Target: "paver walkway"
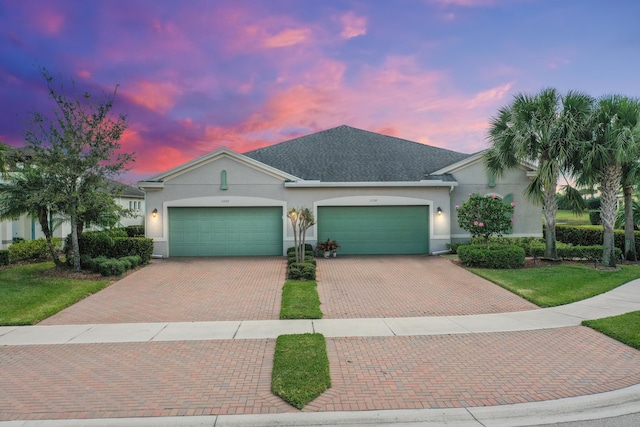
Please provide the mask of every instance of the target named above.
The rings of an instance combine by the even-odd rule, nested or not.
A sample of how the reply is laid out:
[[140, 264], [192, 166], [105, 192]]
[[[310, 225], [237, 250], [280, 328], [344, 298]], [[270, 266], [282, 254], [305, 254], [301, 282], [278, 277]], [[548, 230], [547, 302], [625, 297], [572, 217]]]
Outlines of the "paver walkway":
[[[540, 401], [605, 392], [640, 383], [640, 352], [582, 326], [557, 327], [587, 311], [600, 315], [612, 310], [640, 309], [640, 281], [613, 291], [609, 297], [563, 307], [565, 314], [526, 308], [524, 312], [448, 318], [327, 319], [316, 322], [340, 333], [326, 336], [333, 387], [305, 408], [304, 412], [466, 407]], [[257, 338], [260, 333], [284, 323], [276, 321], [252, 321], [255, 338], [227, 339], [214, 338], [213, 325], [234, 336], [242, 331], [233, 322], [160, 324], [48, 326], [19, 329], [0, 327], [0, 342], [19, 332], [40, 331], [71, 331], [70, 337], [79, 333], [94, 344], [0, 345], [0, 420], [25, 419], [56, 419], [191, 415], [293, 413], [298, 412], [269, 392], [274, 338]], [[235, 284], [242, 282], [244, 264], [210, 259], [212, 268], [191, 260], [159, 262], [128, 277], [83, 302], [94, 308], [76, 311], [86, 316], [98, 308], [91, 300], [114, 287], [117, 292], [95, 300], [114, 308], [130, 289], [153, 291], [142, 274], [158, 266], [169, 269], [160, 280], [193, 283], [194, 288], [203, 289], [209, 277], [215, 285], [217, 275], [237, 276]], [[336, 260], [320, 260], [320, 269], [329, 271], [341, 265], [362, 280], [349, 282], [366, 297], [364, 284], [371, 280], [346, 258], [340, 265]], [[389, 336], [345, 336], [356, 332], [353, 322], [372, 322], [379, 320], [391, 327]], [[430, 263], [436, 258], [390, 257], [398, 267], [396, 287], [404, 284], [401, 265], [423, 272], [415, 263]], [[456, 277], [463, 270], [445, 260], [430, 265], [450, 271], [449, 277]], [[473, 306], [474, 299], [463, 293], [474, 288], [458, 284], [459, 304]], [[169, 311], [184, 300], [168, 291], [177, 300], [167, 304], [158, 296], [155, 305]], [[101, 336], [108, 341], [121, 339], [124, 327], [136, 342], [96, 342]], [[534, 319], [555, 328], [528, 330], [532, 324], [518, 319]], [[394, 329], [414, 330], [421, 335], [394, 336]], [[434, 325], [453, 334], [431, 335], [428, 331]], [[199, 280], [188, 281], [190, 267], [203, 276]], [[502, 332], [466, 333], [472, 323], [476, 328]], [[148, 335], [169, 337], [167, 341], [149, 341]], [[395, 295], [411, 305], [405, 290]], [[190, 337], [188, 342], [179, 340], [180, 332]], [[158, 316], [178, 317], [170, 313], [156, 312]], [[119, 332], [109, 337], [109, 327]], [[361, 268], [374, 269], [365, 262]], [[278, 289], [285, 279], [278, 278]], [[323, 300], [323, 311], [330, 305]], [[247, 282], [254, 281], [249, 272]], [[488, 282], [481, 286], [496, 287]], [[77, 313], [70, 309], [66, 316]]]

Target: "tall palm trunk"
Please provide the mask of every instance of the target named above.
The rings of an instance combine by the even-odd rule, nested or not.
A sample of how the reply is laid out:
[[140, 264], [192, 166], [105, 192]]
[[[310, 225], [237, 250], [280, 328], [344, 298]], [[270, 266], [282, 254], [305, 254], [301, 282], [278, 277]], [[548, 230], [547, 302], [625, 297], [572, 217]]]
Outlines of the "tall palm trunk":
[[551, 187], [543, 191], [543, 205], [542, 209], [545, 220], [545, 224], [546, 228], [545, 233], [545, 258], [556, 260], [558, 259], [556, 241], [556, 216], [558, 208], [557, 207], [557, 197], [555, 191], [555, 187]]
[[629, 261], [637, 261], [637, 257], [635, 241], [633, 206], [633, 202], [632, 198], [633, 194], [633, 185], [626, 185], [623, 187], [624, 201], [625, 244], [624, 251], [625, 259]]
[[614, 232], [614, 227], [617, 210], [617, 192], [619, 187], [623, 169], [619, 166], [612, 166], [605, 170], [602, 177], [601, 184], [601, 213], [603, 225], [603, 252], [602, 265], [609, 267], [616, 267]]

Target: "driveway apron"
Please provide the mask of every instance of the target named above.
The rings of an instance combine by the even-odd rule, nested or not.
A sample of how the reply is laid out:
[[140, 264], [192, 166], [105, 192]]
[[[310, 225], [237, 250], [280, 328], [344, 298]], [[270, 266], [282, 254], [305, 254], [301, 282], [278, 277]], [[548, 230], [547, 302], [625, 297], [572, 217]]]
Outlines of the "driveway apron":
[[286, 272], [286, 260], [281, 257], [258, 257], [252, 258], [235, 257], [231, 258], [175, 258], [163, 260], [153, 260], [150, 265], [127, 276], [98, 293], [87, 298], [40, 323], [44, 325], [65, 324], [165, 322], [217, 321], [222, 320], [271, 320], [279, 318], [281, 291]]

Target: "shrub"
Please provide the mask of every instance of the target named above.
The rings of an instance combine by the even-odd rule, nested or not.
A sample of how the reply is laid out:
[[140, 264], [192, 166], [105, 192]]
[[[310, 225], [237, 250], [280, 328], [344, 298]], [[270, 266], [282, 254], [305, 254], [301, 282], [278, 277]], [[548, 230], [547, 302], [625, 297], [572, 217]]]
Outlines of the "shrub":
[[452, 254], [457, 254], [458, 248], [463, 245], [467, 245], [469, 243], [449, 243], [451, 244], [446, 244], [447, 249], [451, 251]]
[[0, 265], [7, 265], [10, 263], [10, 259], [9, 250], [0, 250]]
[[109, 259], [99, 264], [99, 271], [101, 275], [106, 276], [118, 276], [123, 274], [126, 270], [125, 265], [122, 261], [115, 259]]
[[[313, 265], [314, 266], [318, 265], [316, 259], [312, 256], [308, 256], [308, 254], [305, 258], [304, 263], [308, 263]], [[287, 265], [290, 266], [295, 263], [296, 263], [296, 258], [294, 254], [293, 256], [289, 256], [287, 260]]]
[[[574, 245], [558, 242], [557, 245], [557, 253], [559, 258], [565, 260], [579, 259], [584, 260], [588, 260], [601, 259], [603, 254], [603, 245], [598, 245], [584, 246]], [[544, 255], [545, 245], [543, 244], [536, 244], [531, 247], [532, 251], [532, 255], [540, 256]], [[614, 248], [615, 256], [619, 259], [622, 253], [622, 249]]]
[[587, 208], [590, 210], [600, 210], [601, 206], [601, 199], [598, 197], [594, 197], [592, 198], [586, 199]]
[[[10, 261], [12, 262], [24, 260], [37, 260], [46, 258], [49, 256], [49, 252], [46, 240], [43, 238], [37, 240], [25, 241], [21, 241], [18, 243], [14, 243], [8, 247]], [[53, 242], [55, 246], [59, 247], [61, 240], [53, 238]]]
[[589, 210], [589, 215], [590, 223], [593, 225], [598, 225], [602, 224], [601, 211], [599, 210]]
[[460, 260], [465, 266], [472, 267], [499, 268], [516, 268], [524, 265], [525, 251], [520, 247], [513, 245], [506, 245], [490, 244], [488, 249], [486, 245], [466, 245], [458, 247], [458, 255]]
[[306, 263], [293, 263], [289, 266], [287, 278], [291, 280], [316, 280], [316, 268], [313, 264], [305, 262]]
[[136, 255], [131, 255], [133, 256], [129, 256], [121, 258], [121, 260], [127, 260], [131, 266], [130, 268], [134, 268], [138, 267], [141, 263], [141, 259], [140, 256]]
[[147, 238], [141, 238], [118, 238], [114, 239], [114, 248], [111, 257], [117, 258], [129, 256], [139, 256], [142, 264], [146, 264], [150, 261], [153, 250], [153, 239]]
[[[570, 226], [560, 225], [556, 227], [556, 238], [558, 242], [568, 243], [577, 246], [595, 246], [602, 245], [603, 241], [603, 226]], [[624, 230], [614, 230], [614, 246], [622, 251], [624, 250], [625, 241]], [[640, 231], [634, 231], [635, 237], [636, 253], [640, 254]]]
[[127, 237], [145, 237], [145, 229], [144, 225], [131, 225], [124, 228], [125, 232], [127, 233]]
[[[544, 247], [544, 239], [532, 237], [492, 237], [489, 239], [489, 243], [494, 244], [510, 245], [514, 245], [523, 248], [526, 256], [532, 256], [531, 249], [530, 249], [532, 245], [536, 245], [541, 243]], [[470, 242], [472, 244], [480, 244], [484, 243], [484, 238], [472, 238]]]
[[493, 196], [482, 196], [475, 194], [470, 194], [468, 200], [460, 206], [456, 206], [458, 221], [458, 225], [465, 230], [469, 231], [473, 237], [483, 237], [487, 243], [491, 236], [500, 236], [507, 233], [512, 228], [512, 217], [514, 210], [515, 203], [506, 204], [501, 200]]

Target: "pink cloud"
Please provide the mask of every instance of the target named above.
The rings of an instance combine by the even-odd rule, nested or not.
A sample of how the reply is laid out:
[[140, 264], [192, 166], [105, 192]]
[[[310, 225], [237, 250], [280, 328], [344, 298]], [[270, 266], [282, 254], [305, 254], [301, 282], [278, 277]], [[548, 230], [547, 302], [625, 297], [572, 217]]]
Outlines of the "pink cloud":
[[306, 28], [301, 28], [297, 29], [286, 29], [273, 36], [268, 37], [264, 39], [263, 46], [270, 48], [274, 48], [291, 46], [303, 43], [307, 41], [311, 35], [311, 31]]
[[133, 85], [133, 89], [129, 89], [127, 96], [135, 103], [155, 112], [162, 113], [166, 112], [172, 108], [176, 102], [175, 98], [179, 95], [181, 91], [174, 83], [168, 82], [160, 82], [140, 81]]
[[339, 18], [343, 28], [342, 27], [341, 37], [345, 39], [349, 39], [363, 35], [367, 34], [367, 19], [361, 16], [357, 16], [354, 12], [348, 12]]
[[65, 22], [65, 17], [63, 13], [54, 9], [54, 6], [48, 7], [46, 3], [40, 4], [29, 11], [29, 14], [31, 25], [36, 31], [41, 32], [49, 36], [54, 36], [59, 34], [63, 29]]

